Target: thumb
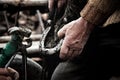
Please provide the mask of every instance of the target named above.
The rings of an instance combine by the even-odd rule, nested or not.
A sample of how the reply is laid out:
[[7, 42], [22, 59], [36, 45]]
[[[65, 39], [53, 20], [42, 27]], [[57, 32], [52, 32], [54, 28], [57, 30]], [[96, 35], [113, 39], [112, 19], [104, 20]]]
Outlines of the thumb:
[[54, 4], [54, 0], [48, 0], [48, 7], [51, 12]]
[[67, 43], [64, 41], [63, 40], [63, 44], [62, 44], [59, 57], [62, 59], [65, 59], [63, 60], [67, 59], [67, 55], [68, 51]]
[[12, 78], [13, 76], [14, 80], [18, 80], [19, 78], [19, 73], [14, 69], [10, 67], [8, 67], [8, 70]]
[[67, 29], [67, 25], [63, 26], [58, 32], [59, 33], [57, 33], [59, 38], [63, 38], [65, 35]]
[[77, 21], [73, 21], [63, 26], [58, 32], [58, 37], [63, 38], [64, 37], [66, 32], [69, 27], [73, 26], [73, 24]]

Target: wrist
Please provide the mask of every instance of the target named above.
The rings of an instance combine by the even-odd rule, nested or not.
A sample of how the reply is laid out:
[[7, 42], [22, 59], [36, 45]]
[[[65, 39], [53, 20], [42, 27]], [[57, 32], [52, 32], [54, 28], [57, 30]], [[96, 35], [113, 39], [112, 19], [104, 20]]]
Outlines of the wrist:
[[91, 23], [82, 17], [78, 18], [77, 22], [83, 24], [83, 26], [89, 27], [90, 28], [94, 28], [95, 26], [95, 25]]

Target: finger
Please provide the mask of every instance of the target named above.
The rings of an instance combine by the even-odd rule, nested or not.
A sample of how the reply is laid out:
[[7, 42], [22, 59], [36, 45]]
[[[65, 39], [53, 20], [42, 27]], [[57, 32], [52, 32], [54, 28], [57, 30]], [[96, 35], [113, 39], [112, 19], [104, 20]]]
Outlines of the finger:
[[66, 0], [58, 0], [57, 9], [58, 7], [57, 11], [58, 15], [57, 13], [58, 18], [63, 16], [65, 11], [66, 5]]
[[9, 73], [7, 69], [8, 68], [0, 68], [0, 75], [7, 75], [5, 76], [9, 75]]
[[15, 70], [12, 68], [8, 67], [8, 70], [12, 77], [14, 77], [15, 80], [17, 80], [19, 77], [19, 73]]
[[75, 51], [71, 49], [70, 48], [66, 57], [69, 59], [71, 58], [74, 52]]
[[8, 75], [7, 80], [11, 80], [13, 79], [9, 76]]
[[12, 78], [8, 76], [1, 76], [0, 74], [0, 80], [12, 80]]
[[74, 25], [75, 21], [73, 21], [63, 26], [58, 32], [58, 37], [63, 38], [64, 37], [67, 30], [69, 28]]
[[80, 55], [82, 51], [83, 50], [75, 50], [72, 55], [71, 58], [72, 59]]
[[65, 7], [65, 5], [67, 1], [65, 0], [58, 0], [58, 9], [62, 9], [60, 8]]
[[68, 51], [68, 47], [63, 43], [61, 47], [60, 53], [59, 57], [62, 59], [66, 59], [67, 57], [66, 58]]
[[52, 11], [54, 7], [54, 0], [48, 0], [48, 7], [50, 11]]
[[72, 59], [79, 55], [79, 52], [81, 51], [75, 50], [74, 50], [72, 55], [71, 55], [70, 59]]
[[58, 32], [58, 36], [59, 38], [63, 38], [65, 36], [65, 32], [66, 32], [68, 26], [66, 25], [62, 27]]

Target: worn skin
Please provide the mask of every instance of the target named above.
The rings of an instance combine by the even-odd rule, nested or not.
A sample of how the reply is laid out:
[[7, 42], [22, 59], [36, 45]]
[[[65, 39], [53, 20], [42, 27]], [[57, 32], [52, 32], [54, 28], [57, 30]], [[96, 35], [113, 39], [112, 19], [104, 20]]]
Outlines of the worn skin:
[[[81, 1], [77, 0], [67, 0], [67, 3], [65, 9], [66, 7], [65, 12], [63, 9], [58, 11], [63, 12], [64, 12], [62, 16], [62, 14], [58, 14], [57, 18], [58, 22], [57, 20], [54, 26], [55, 30], [53, 32], [52, 29], [49, 33], [52, 33], [52, 35], [50, 35], [48, 34], [48, 35], [45, 42], [45, 46], [49, 48], [51, 48], [57, 45], [60, 40], [57, 35], [57, 33], [59, 30], [61, 28], [66, 24], [70, 22], [79, 18], [80, 16], [79, 12], [80, 12], [86, 3], [88, 1], [84, 0]], [[48, 6], [52, 5], [54, 4], [50, 1], [52, 0], [48, 0], [49, 2]], [[64, 1], [62, 3], [65, 1], [63, 0], [60, 1]], [[54, 16], [53, 14], [52, 19]], [[60, 0], [55, 0], [58, 1]], [[50, 11], [49, 13], [51, 13]]]
[[[69, 23], [64, 26], [63, 27], [63, 28], [58, 31], [58, 36], [61, 38], [65, 37], [64, 38], [64, 39], [63, 43], [61, 47], [60, 54], [60, 58], [63, 59], [71, 59], [79, 55], [80, 55], [80, 54], [82, 51], [87, 41], [87, 39], [88, 39], [91, 32], [94, 27], [94, 25], [88, 22], [81, 17], [80, 18]], [[66, 4], [64, 3], [68, 0], [57, 0], [58, 2], [57, 7], [58, 5], [58, 10], [61, 11], [60, 7], [61, 8]], [[56, 0], [47, 0], [50, 2], [48, 2], [49, 9], [51, 12], [54, 5], [55, 5], [54, 2]]]
[[80, 54], [82, 51], [88, 39], [91, 32], [94, 27], [94, 25], [88, 22], [81, 17], [80, 18], [69, 23], [64, 26], [63, 27], [63, 28], [58, 31], [58, 36], [61, 38], [65, 37], [64, 38], [64, 39], [63, 43], [61, 47], [60, 54], [60, 58], [63, 59], [71, 59], [79, 55], [80, 55]]
[[19, 79], [19, 75], [17, 71], [9, 67], [10, 68], [0, 68], [0, 80], [18, 80]]

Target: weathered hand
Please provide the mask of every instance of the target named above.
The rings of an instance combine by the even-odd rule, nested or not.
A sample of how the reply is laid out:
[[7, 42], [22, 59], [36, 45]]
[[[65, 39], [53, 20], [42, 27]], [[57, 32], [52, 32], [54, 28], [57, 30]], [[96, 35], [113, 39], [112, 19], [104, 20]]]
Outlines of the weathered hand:
[[58, 36], [62, 38], [63, 36], [64, 38], [64, 39], [63, 43], [61, 47], [60, 54], [60, 58], [63, 59], [71, 59], [79, 55], [80, 55], [80, 54], [82, 51], [86, 43], [91, 31], [92, 31], [92, 30], [94, 26], [95, 25], [93, 25], [85, 20], [81, 17], [81, 18], [78, 19], [69, 23], [64, 26], [63, 27], [63, 28], [58, 31]]
[[11, 68], [0, 68], [0, 80], [18, 80], [19, 78], [19, 73], [15, 70]]

